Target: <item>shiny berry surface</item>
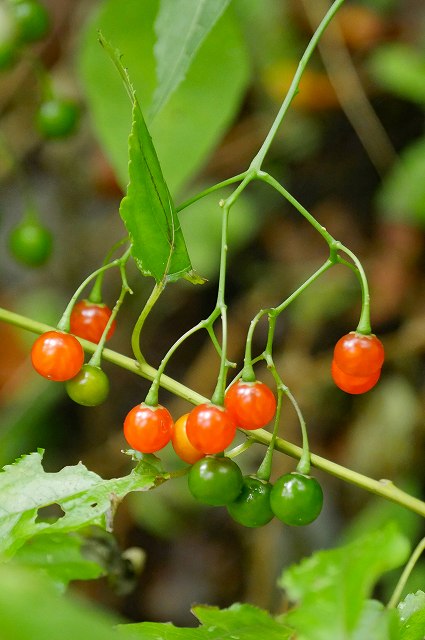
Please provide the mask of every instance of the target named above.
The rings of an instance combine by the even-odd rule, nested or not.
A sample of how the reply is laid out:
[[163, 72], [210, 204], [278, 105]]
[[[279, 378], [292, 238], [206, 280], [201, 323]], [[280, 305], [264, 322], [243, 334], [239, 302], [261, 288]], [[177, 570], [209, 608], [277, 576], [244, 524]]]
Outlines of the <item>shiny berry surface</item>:
[[[110, 308], [106, 305], [93, 303], [88, 300], [80, 300], [75, 305], [72, 311], [70, 319], [70, 331], [75, 335], [95, 343], [99, 342], [110, 317], [112, 312]], [[111, 338], [116, 328], [116, 322], [114, 320], [107, 334], [107, 341]]]
[[133, 408], [127, 415], [124, 422], [124, 435], [131, 448], [144, 453], [152, 453], [158, 451], [167, 445], [171, 438], [173, 429], [173, 420], [171, 415], [167, 409], [160, 405], [154, 407], [141, 403]]
[[322, 510], [323, 502], [323, 493], [320, 485], [315, 478], [296, 472], [285, 474], [276, 480], [270, 494], [270, 502], [271, 508], [277, 518], [286, 524], [296, 526], [307, 525], [316, 519]]
[[274, 515], [270, 505], [270, 494], [272, 486], [269, 482], [265, 482], [257, 478], [247, 476], [243, 478], [243, 484], [241, 492], [234, 502], [227, 505], [227, 509], [231, 517], [240, 524], [247, 527], [258, 527], [263, 526], [272, 520]]
[[73, 335], [57, 331], [50, 331], [43, 334], [37, 338], [32, 347], [31, 354], [31, 358], [34, 369], [41, 375], [46, 378], [55, 381], [66, 381], [76, 376], [80, 370], [84, 362], [84, 352], [80, 343]]
[[331, 370], [332, 377], [335, 383], [339, 388], [347, 393], [354, 395], [365, 393], [374, 387], [380, 378], [381, 370], [375, 372], [368, 376], [353, 376], [342, 372], [333, 360]]
[[335, 346], [333, 359], [340, 370], [349, 375], [356, 376], [369, 376], [381, 369], [384, 361], [384, 348], [381, 341], [374, 335], [363, 335], [355, 332], [351, 332], [339, 339]]
[[276, 407], [276, 399], [273, 393], [268, 386], [259, 381], [251, 382], [238, 381], [227, 390], [225, 397], [225, 406], [239, 427], [249, 430], [257, 429], [263, 427], [269, 423], [275, 415]]
[[190, 413], [187, 420], [186, 429], [187, 436], [190, 442], [196, 449], [205, 454], [212, 454], [221, 452], [229, 446], [233, 440], [236, 432], [236, 424], [232, 417], [226, 409], [210, 403], [205, 403], [194, 408]]
[[184, 414], [175, 422], [171, 439], [173, 448], [178, 457], [189, 464], [193, 464], [205, 455], [193, 446], [187, 437], [186, 428], [187, 421], [189, 414]]
[[224, 506], [234, 501], [241, 492], [243, 484], [243, 476], [237, 464], [229, 458], [225, 457], [219, 458], [207, 456], [194, 464], [191, 468], [188, 475], [188, 486], [191, 493], [197, 500], [205, 504], [216, 506]]
[[87, 364], [84, 364], [78, 374], [66, 383], [66, 390], [70, 398], [75, 402], [84, 406], [97, 406], [105, 401], [109, 393], [109, 380], [106, 374], [98, 367]]

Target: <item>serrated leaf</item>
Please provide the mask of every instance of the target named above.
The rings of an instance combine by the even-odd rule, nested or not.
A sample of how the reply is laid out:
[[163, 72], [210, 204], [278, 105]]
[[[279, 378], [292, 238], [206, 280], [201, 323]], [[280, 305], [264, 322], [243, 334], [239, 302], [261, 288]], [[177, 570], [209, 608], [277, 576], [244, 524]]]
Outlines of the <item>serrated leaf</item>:
[[[174, 197], [199, 169], [220, 139], [240, 105], [249, 77], [248, 56], [238, 23], [232, 12], [226, 11], [204, 41], [191, 65], [186, 77], [152, 124], [148, 123], [166, 182]], [[122, 0], [105, 0], [97, 6], [83, 31], [79, 53], [79, 67], [80, 79], [95, 132], [117, 174], [120, 184], [125, 187], [128, 181], [128, 158], [127, 139], [131, 124], [131, 111], [126, 97], [120, 86], [120, 79], [97, 42], [97, 33], [99, 29], [121, 52], [141, 104], [148, 110], [156, 84], [154, 49], [155, 38], [154, 23], [159, 5], [158, 1], [125, 0], [125, 10]]]
[[268, 640], [290, 640], [293, 636], [293, 630], [276, 620], [266, 611], [248, 604], [235, 604], [227, 609], [220, 609], [216, 607], [198, 606], [192, 610], [203, 626], [196, 628], [179, 628], [167, 623], [145, 623], [125, 625], [121, 625], [117, 628], [125, 636], [130, 633], [132, 637], [147, 640], [221, 640], [225, 639], [244, 640], [258, 640], [264, 638]]
[[0, 622], [2, 640], [73, 640], [77, 638], [95, 640], [116, 640], [117, 634], [113, 627], [117, 622], [117, 618], [95, 609], [92, 605], [58, 594], [50, 581], [39, 573], [9, 564], [0, 566]]
[[191, 63], [203, 41], [229, 4], [231, 0], [161, 0], [158, 14], [155, 24], [157, 39], [154, 49], [157, 65], [157, 78], [158, 84], [153, 99], [151, 114], [155, 114], [163, 107], [185, 77]]
[[312, 640], [327, 640], [331, 637], [335, 640], [346, 640], [352, 637], [360, 623], [365, 601], [369, 596], [376, 581], [383, 573], [400, 565], [406, 560], [409, 550], [409, 545], [405, 537], [399, 534], [395, 526], [390, 525], [341, 548], [319, 552], [284, 572], [279, 585], [286, 589], [290, 599], [297, 602], [297, 607], [287, 615], [287, 621], [301, 634]]
[[226, 609], [220, 609], [216, 607], [202, 606], [197, 606], [193, 608], [193, 612], [203, 625], [210, 630], [212, 634], [217, 633], [211, 638], [222, 638], [223, 636], [231, 638], [237, 638], [240, 640], [257, 640], [260, 638], [267, 638], [267, 640], [288, 640], [293, 637], [293, 629], [291, 629], [277, 620], [266, 611], [252, 605], [237, 603]]
[[[145, 473], [137, 466], [129, 475], [118, 479], [104, 480], [95, 473], [90, 471], [81, 463], [74, 466], [68, 466], [55, 473], [45, 472], [42, 466], [42, 451], [21, 457], [15, 464], [6, 466], [0, 474], [0, 555], [6, 558], [10, 557], [29, 539], [42, 532], [55, 533], [66, 533], [91, 525], [97, 525], [108, 530], [118, 502], [132, 491], [148, 490], [153, 487], [158, 477], [151, 473]], [[37, 521], [38, 510], [49, 505], [59, 505], [65, 514], [53, 523]]]
[[84, 549], [87, 542], [87, 533], [85, 530], [71, 533], [54, 533], [50, 535], [46, 533], [34, 537], [27, 541], [15, 554], [14, 560], [28, 567], [39, 569], [44, 573], [62, 590], [73, 580], [89, 580], [99, 578], [107, 573], [106, 569], [98, 562], [84, 556]]
[[144, 275], [154, 277], [157, 282], [171, 281], [183, 277], [195, 281], [178, 217], [175, 211], [169, 191], [163, 176], [159, 161], [139, 103], [127, 72], [123, 66], [119, 55], [101, 35], [100, 42], [110, 55], [122, 78], [132, 103], [132, 125], [129, 140], [129, 182], [126, 195], [120, 204], [120, 213], [130, 237], [132, 255], [139, 269]]
[[425, 637], [425, 593], [420, 590], [413, 594], [408, 594], [404, 600], [400, 602], [397, 608], [401, 628], [400, 633], [400, 640], [423, 640]]

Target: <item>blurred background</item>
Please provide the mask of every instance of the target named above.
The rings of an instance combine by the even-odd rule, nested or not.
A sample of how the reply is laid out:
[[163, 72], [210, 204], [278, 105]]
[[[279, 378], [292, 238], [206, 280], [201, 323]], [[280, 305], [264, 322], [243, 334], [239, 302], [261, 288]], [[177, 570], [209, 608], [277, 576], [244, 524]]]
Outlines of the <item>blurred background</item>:
[[[330, 4], [325, 0], [235, 0], [209, 37], [182, 86], [153, 121], [149, 122], [149, 105], [155, 83], [154, 26], [157, 0], [43, 0], [51, 23], [45, 37], [22, 48], [13, 61], [4, 61], [0, 77], [0, 305], [55, 326], [75, 288], [101, 263], [107, 251], [126, 233], [117, 210], [125, 189], [130, 108], [114, 68], [97, 42], [98, 28], [121, 52], [141, 99], [165, 175], [176, 203], [215, 183], [245, 171], [267, 133], [313, 31]], [[347, 395], [335, 387], [329, 374], [334, 342], [357, 326], [361, 293], [352, 271], [341, 266], [333, 267], [280, 316], [275, 344], [276, 364], [306, 417], [312, 451], [375, 479], [388, 478], [418, 497], [424, 495], [425, 310], [424, 237], [425, 215], [425, 6], [420, 0], [347, 0], [311, 61], [264, 166], [336, 237], [360, 257], [370, 281], [373, 329], [385, 345], [387, 358], [378, 387], [362, 397]], [[120, 548], [139, 547], [146, 553], [144, 569], [131, 590], [103, 579], [72, 586], [133, 620], [170, 620], [179, 625], [195, 624], [189, 610], [193, 603], [227, 606], [235, 601], [247, 601], [279, 612], [285, 605], [275, 583], [283, 568], [315, 550], [329, 547], [394, 518], [414, 543], [424, 534], [421, 518], [322, 473], [317, 473], [325, 494], [325, 508], [316, 522], [298, 531], [274, 521], [260, 530], [246, 530], [231, 520], [224, 509], [199, 506], [187, 492], [185, 477], [148, 492], [129, 496], [119, 508], [114, 529]], [[34, 336], [1, 322], [0, 327], [0, 459], [2, 466], [39, 447], [45, 448], [45, 468], [51, 472], [80, 461], [106, 479], [129, 473], [132, 463], [123, 453], [122, 420], [130, 408], [144, 399], [149, 383], [105, 362], [112, 389], [104, 405], [88, 409], [72, 403], [61, 384], [47, 382], [32, 371], [28, 355]], [[304, 281], [328, 257], [325, 242], [279, 194], [262, 184], [251, 184], [232, 211], [227, 292], [231, 359], [241, 364], [248, 324], [259, 308], [277, 305]], [[145, 326], [141, 348], [153, 366], [182, 333], [208, 315], [215, 306], [220, 235], [218, 199], [231, 192], [219, 191], [181, 213], [181, 222], [194, 268], [209, 281], [200, 288], [181, 281], [168, 287]], [[213, 392], [219, 363], [208, 336], [198, 333], [171, 360], [167, 373], [207, 397]], [[53, 234], [53, 250], [47, 262], [35, 269], [22, 264], [10, 250], [10, 234], [31, 207], [40, 223]], [[56, 95], [77, 103], [80, 116], [72, 134], [54, 140], [41, 135], [34, 122], [48, 80]], [[135, 295], [126, 298], [110, 348], [131, 356], [130, 334], [153, 284], [131, 265], [128, 276]], [[280, 435], [292, 442], [301, 443], [299, 425], [290, 404], [284, 405]], [[237, 459], [245, 473], [255, 472], [265, 451], [258, 445]], [[160, 399], [176, 418], [191, 408], [185, 402], [162, 391]], [[113, 306], [120, 289], [115, 273], [106, 274], [103, 294], [106, 303]], [[272, 477], [294, 469], [296, 461], [276, 453]], [[425, 583], [425, 564], [419, 564], [408, 585], [411, 592]], [[160, 455], [166, 468], [175, 470], [180, 465], [169, 447]], [[267, 326], [259, 324], [253, 352], [262, 352]], [[385, 598], [397, 577], [390, 574], [381, 587]], [[268, 382], [268, 374], [260, 365], [257, 377]]]

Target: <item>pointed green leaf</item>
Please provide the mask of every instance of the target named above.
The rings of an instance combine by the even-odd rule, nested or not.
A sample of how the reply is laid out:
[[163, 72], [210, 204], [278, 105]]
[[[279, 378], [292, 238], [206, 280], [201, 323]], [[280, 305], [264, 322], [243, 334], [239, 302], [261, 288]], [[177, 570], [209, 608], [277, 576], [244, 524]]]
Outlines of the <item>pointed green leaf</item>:
[[173, 281], [183, 276], [196, 283], [197, 279], [193, 273], [177, 214], [174, 208], [168, 188], [164, 179], [158, 158], [140, 106], [127, 72], [122, 65], [119, 53], [100, 35], [100, 42], [110, 55], [122, 78], [132, 103], [132, 126], [129, 138], [129, 182], [126, 195], [121, 202], [120, 213], [130, 237], [132, 254], [140, 271], [145, 275], [154, 277], [157, 282]]
[[[81, 463], [74, 466], [68, 466], [55, 473], [45, 472], [42, 466], [42, 451], [24, 456], [12, 465], [7, 465], [0, 474], [0, 556], [11, 557], [29, 539], [42, 532], [48, 533], [71, 532], [90, 525], [98, 525], [105, 529], [110, 527], [115, 509], [120, 500], [131, 491], [147, 490], [153, 487], [158, 476], [138, 466], [129, 475], [118, 479], [104, 480], [95, 473], [90, 471]], [[64, 514], [53, 523], [37, 519], [39, 509], [50, 505], [59, 505]]]
[[231, 0], [161, 0], [159, 11], [155, 24], [155, 30], [158, 38], [154, 50], [157, 62], [157, 76], [158, 84], [154, 95], [151, 113], [155, 114], [162, 108], [185, 77], [191, 63], [203, 41], [229, 4]]

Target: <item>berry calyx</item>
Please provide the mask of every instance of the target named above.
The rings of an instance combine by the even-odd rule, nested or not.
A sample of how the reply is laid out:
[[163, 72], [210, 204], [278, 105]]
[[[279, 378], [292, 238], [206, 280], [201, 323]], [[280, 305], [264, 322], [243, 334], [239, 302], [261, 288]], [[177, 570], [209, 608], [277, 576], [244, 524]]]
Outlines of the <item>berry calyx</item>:
[[39, 131], [43, 137], [48, 139], [61, 138], [65, 137], [73, 133], [77, 125], [79, 110], [77, 106], [74, 102], [57, 98], [52, 98], [42, 103], [41, 103], [36, 114], [36, 124]]
[[40, 335], [35, 341], [32, 347], [31, 354], [31, 358], [34, 369], [41, 375], [46, 378], [55, 381], [66, 381], [76, 376], [80, 370], [84, 362], [84, 351], [79, 341], [73, 335], [66, 333], [52, 330]]
[[197, 500], [205, 504], [216, 506], [224, 506], [236, 500], [241, 491], [243, 484], [243, 478], [239, 467], [234, 461], [226, 457], [219, 458], [207, 456], [194, 464], [191, 468], [188, 475], [188, 486], [191, 493]]
[[234, 502], [227, 505], [227, 509], [231, 517], [240, 524], [247, 527], [258, 527], [263, 526], [272, 520], [274, 515], [270, 505], [270, 494], [272, 487], [270, 483], [251, 476], [247, 476], [243, 478], [243, 484], [241, 492]]
[[180, 459], [189, 464], [193, 464], [205, 455], [194, 447], [188, 439], [186, 430], [187, 420], [189, 415], [188, 413], [183, 415], [175, 422], [171, 440], [174, 451]]
[[66, 384], [66, 390], [70, 398], [75, 402], [84, 406], [97, 406], [103, 403], [106, 399], [109, 393], [109, 380], [107, 376], [100, 368], [89, 364], [84, 364], [76, 376], [69, 380]]
[[230, 386], [225, 395], [225, 406], [239, 427], [249, 430], [257, 429], [263, 427], [269, 423], [275, 415], [276, 407], [276, 399], [273, 393], [267, 385], [259, 381], [251, 382], [238, 381]]
[[187, 436], [191, 444], [199, 451], [205, 454], [214, 454], [223, 451], [230, 445], [234, 438], [236, 431], [236, 424], [228, 411], [223, 407], [210, 403], [204, 403], [194, 408], [190, 413], [187, 420], [186, 429]]
[[380, 369], [368, 376], [355, 376], [344, 373], [337, 365], [333, 359], [331, 370], [332, 377], [336, 385], [345, 392], [353, 395], [365, 393], [374, 387], [380, 378], [381, 371]]
[[45, 264], [51, 254], [53, 245], [53, 238], [51, 232], [37, 221], [24, 219], [23, 221], [12, 229], [9, 235], [8, 242], [9, 250], [16, 261], [24, 265], [32, 267], [37, 267]]
[[323, 493], [320, 485], [315, 478], [296, 472], [285, 474], [276, 480], [270, 494], [270, 504], [273, 512], [279, 520], [289, 525], [296, 526], [307, 525], [316, 519], [320, 513], [323, 505]]
[[131, 448], [144, 453], [153, 453], [165, 447], [171, 438], [173, 429], [173, 420], [171, 415], [167, 409], [160, 404], [155, 407], [142, 403], [135, 406], [127, 415], [124, 422], [124, 435]]
[[[107, 305], [99, 303], [93, 303], [85, 299], [78, 301], [74, 306], [70, 318], [70, 330], [73, 334], [97, 344], [100, 340], [102, 336], [112, 312]], [[116, 328], [116, 323], [114, 319], [105, 339], [108, 340], [111, 338]]]
[[355, 332], [351, 332], [339, 339], [335, 346], [333, 359], [338, 368], [343, 372], [351, 376], [370, 376], [380, 370], [383, 364], [385, 355], [382, 343], [374, 334], [369, 335], [365, 335]]

